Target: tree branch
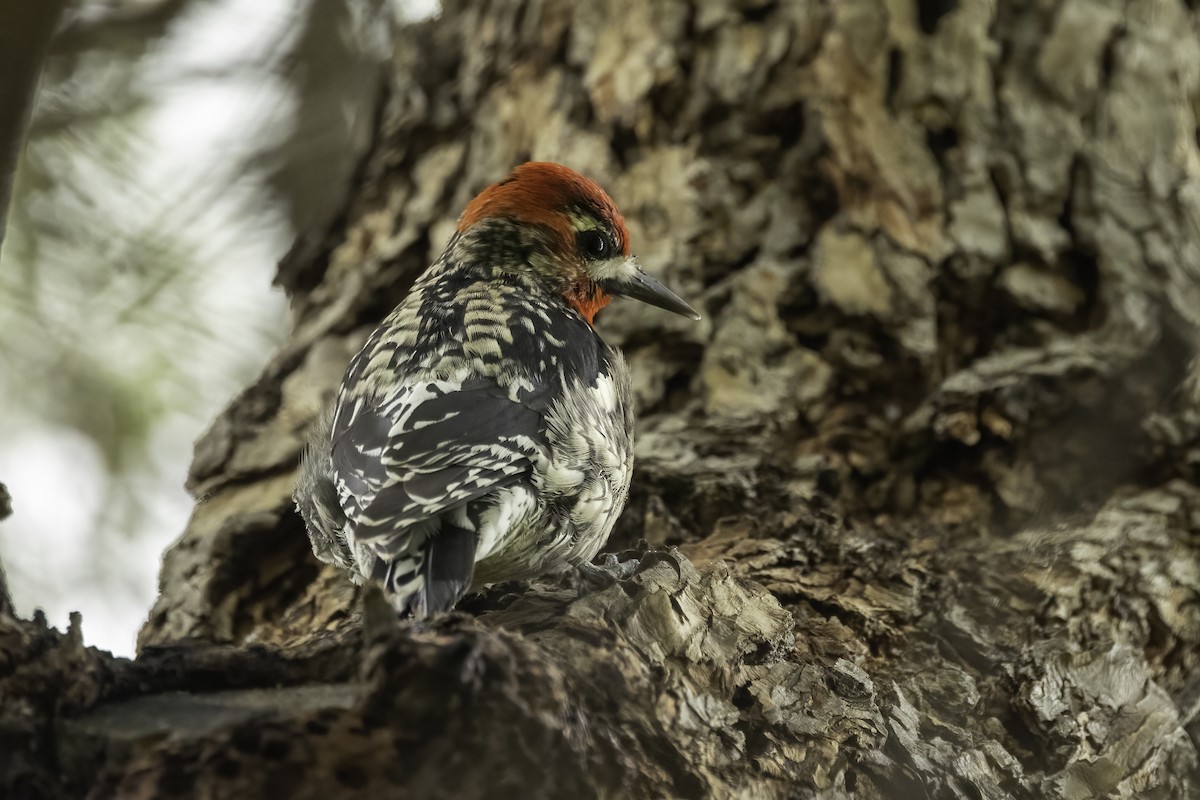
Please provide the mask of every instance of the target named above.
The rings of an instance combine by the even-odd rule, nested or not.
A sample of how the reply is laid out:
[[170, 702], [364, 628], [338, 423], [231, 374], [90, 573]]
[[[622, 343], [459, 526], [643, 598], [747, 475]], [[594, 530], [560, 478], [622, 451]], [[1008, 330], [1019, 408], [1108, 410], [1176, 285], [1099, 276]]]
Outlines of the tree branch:
[[50, 38], [66, 4], [66, 0], [39, 0], [35, 3], [24, 0], [0, 0], [0, 247], [3, 243], [14, 178], [33, 104], [37, 82]]

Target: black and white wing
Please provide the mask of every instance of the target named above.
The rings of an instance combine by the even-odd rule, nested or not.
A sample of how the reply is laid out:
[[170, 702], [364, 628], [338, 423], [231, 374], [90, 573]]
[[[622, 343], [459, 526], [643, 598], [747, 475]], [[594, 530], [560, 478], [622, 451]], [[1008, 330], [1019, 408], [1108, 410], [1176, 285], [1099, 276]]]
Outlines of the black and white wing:
[[366, 547], [380, 560], [376, 568], [387, 573], [372, 576], [384, 580], [386, 589], [415, 595], [416, 610], [421, 613], [451, 606], [469, 586], [474, 563], [475, 537], [468, 515], [470, 504], [490, 494], [530, 479], [535, 462], [546, 457], [544, 398], [538, 391], [508, 390], [489, 378], [472, 377], [466, 380], [417, 380], [388, 395], [386, 402], [377, 405], [361, 397], [340, 397], [331, 432], [333, 477], [339, 503], [348, 520], [347, 531], [359, 548]]

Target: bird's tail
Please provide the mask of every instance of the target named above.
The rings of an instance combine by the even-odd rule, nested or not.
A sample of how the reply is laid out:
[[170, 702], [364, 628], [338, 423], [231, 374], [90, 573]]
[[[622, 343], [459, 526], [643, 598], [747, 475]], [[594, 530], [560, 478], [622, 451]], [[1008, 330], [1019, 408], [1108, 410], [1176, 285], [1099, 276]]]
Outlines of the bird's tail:
[[445, 523], [437, 534], [427, 539], [415, 553], [379, 563], [374, 577], [383, 584], [385, 594], [400, 615], [422, 619], [434, 613], [449, 610], [466, 594], [472, 582], [475, 564], [476, 532]]

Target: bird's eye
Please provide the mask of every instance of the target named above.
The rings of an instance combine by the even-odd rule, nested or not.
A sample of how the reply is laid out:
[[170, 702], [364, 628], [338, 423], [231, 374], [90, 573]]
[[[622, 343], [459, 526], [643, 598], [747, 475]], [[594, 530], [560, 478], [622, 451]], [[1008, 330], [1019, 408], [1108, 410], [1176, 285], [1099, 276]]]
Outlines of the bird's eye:
[[610, 239], [605, 233], [595, 230], [589, 230], [579, 233], [577, 241], [580, 252], [586, 258], [593, 260], [603, 259], [609, 257], [615, 249]]

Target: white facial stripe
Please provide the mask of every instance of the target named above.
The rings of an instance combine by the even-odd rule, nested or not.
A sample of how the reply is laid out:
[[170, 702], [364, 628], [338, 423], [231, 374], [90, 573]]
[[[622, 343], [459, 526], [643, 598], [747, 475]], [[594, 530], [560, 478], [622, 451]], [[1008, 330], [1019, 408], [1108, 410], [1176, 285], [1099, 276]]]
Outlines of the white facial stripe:
[[633, 256], [625, 257], [619, 257], [591, 263], [588, 268], [591, 277], [598, 281], [615, 280], [619, 281], [630, 279], [640, 270], [636, 260]]
[[[619, 280], [632, 277], [639, 269], [636, 259], [632, 256], [619, 255], [613, 258], [589, 263], [588, 271], [593, 280]], [[595, 231], [602, 233], [607, 237], [609, 233], [604, 227], [598, 226], [596, 220], [588, 216], [570, 214], [569, 218], [576, 232]]]
[[569, 213], [568, 216], [576, 232], [583, 232], [589, 230], [604, 230], [597, 226], [597, 221], [590, 216], [573, 213]]

